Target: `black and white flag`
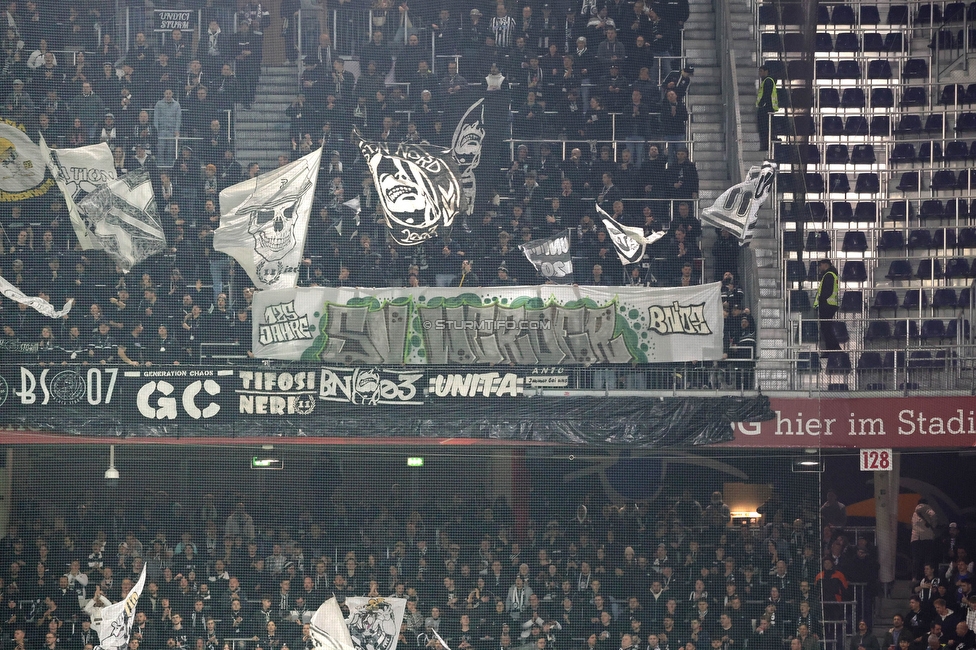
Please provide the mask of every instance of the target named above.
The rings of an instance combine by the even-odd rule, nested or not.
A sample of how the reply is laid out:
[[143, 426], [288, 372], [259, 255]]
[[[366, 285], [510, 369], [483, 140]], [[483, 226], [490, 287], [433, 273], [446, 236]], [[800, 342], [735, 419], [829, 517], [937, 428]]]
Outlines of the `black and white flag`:
[[310, 634], [315, 643], [317, 649], [326, 650], [354, 650], [350, 633], [335, 597], [334, 596], [324, 602], [312, 616], [310, 620]]
[[145, 565], [139, 579], [135, 585], [124, 599], [103, 608], [100, 629], [98, 629], [99, 643], [94, 650], [125, 650], [128, 646], [137, 605], [145, 583], [146, 575]]
[[96, 189], [117, 178], [117, 174], [111, 149], [106, 143], [67, 149], [49, 149], [43, 135], [40, 138], [40, 151], [57, 184], [63, 195], [73, 229], [84, 250], [98, 248], [98, 240], [92, 237], [79, 211], [77, 203]]
[[349, 607], [350, 616], [348, 620], [349, 633], [355, 650], [396, 650], [401, 624], [405, 614], [406, 598], [364, 597], [346, 597], [345, 604]]
[[127, 273], [136, 264], [164, 250], [166, 243], [162, 226], [159, 218], [151, 180], [147, 171], [141, 169], [129, 173], [121, 178], [111, 181], [94, 190], [78, 203], [78, 208], [84, 219], [87, 232], [96, 248], [102, 249]]
[[454, 161], [458, 169], [461, 190], [467, 203], [462, 213], [467, 217], [472, 215], [475, 207], [477, 188], [475, 172], [480, 163], [482, 147], [486, 131], [484, 121], [484, 98], [478, 98], [467, 110], [459, 121], [453, 134], [451, 150]]
[[597, 211], [602, 220], [610, 238], [614, 245], [621, 263], [625, 265], [637, 263], [643, 259], [647, 245], [651, 244], [665, 236], [665, 231], [654, 232], [650, 236], [645, 236], [643, 229], [624, 225], [616, 221], [599, 206], [595, 205]]
[[220, 192], [221, 225], [214, 233], [213, 245], [215, 250], [223, 252], [235, 259], [247, 273], [258, 289], [279, 289], [295, 287], [298, 279], [320, 164], [322, 150], [320, 148], [289, 164], [269, 172], [226, 188]]
[[354, 137], [373, 178], [387, 220], [390, 235], [401, 246], [415, 246], [448, 232], [457, 216], [465, 206], [459, 175], [450, 150], [421, 143], [407, 143], [391, 144], [364, 140], [357, 130]]
[[558, 284], [573, 284], [573, 268], [571, 252], [572, 231], [567, 229], [550, 238], [534, 240], [521, 245], [520, 247], [527, 259], [544, 278]]
[[758, 212], [764, 202], [770, 195], [777, 168], [776, 162], [766, 161], [760, 166], [753, 166], [749, 171], [746, 180], [728, 189], [717, 198], [713, 205], [702, 210], [701, 223], [727, 230], [738, 238], [741, 246], [752, 240], [752, 233], [758, 218]]

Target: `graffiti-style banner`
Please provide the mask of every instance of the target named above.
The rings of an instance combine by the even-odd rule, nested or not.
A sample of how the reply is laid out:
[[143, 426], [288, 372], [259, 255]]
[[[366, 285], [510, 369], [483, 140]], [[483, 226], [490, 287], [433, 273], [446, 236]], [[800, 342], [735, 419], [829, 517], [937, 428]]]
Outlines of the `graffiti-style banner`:
[[257, 357], [347, 365], [501, 364], [543, 366], [613, 364], [636, 364], [719, 360], [722, 355], [723, 321], [718, 283], [685, 288], [589, 287], [544, 285], [538, 286], [469, 288], [401, 288], [360, 290], [351, 288], [300, 288], [259, 292], [254, 301], [253, 351]]

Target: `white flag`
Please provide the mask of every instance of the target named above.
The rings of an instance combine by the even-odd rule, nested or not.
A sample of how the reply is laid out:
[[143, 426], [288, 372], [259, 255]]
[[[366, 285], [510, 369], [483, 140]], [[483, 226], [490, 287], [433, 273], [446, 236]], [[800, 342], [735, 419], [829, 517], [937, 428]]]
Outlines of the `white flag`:
[[109, 146], [105, 143], [70, 149], [49, 149], [42, 134], [40, 138], [41, 153], [57, 184], [63, 194], [72, 227], [83, 249], [87, 250], [99, 248], [98, 240], [93, 238], [78, 209], [77, 202], [99, 187], [117, 178], [113, 155]]
[[480, 163], [483, 142], [485, 135], [484, 98], [479, 98], [467, 110], [457, 124], [452, 139], [451, 150], [454, 161], [458, 168], [461, 190], [467, 202], [463, 212], [465, 216], [470, 216], [474, 213], [477, 190], [475, 171]]
[[147, 171], [141, 169], [129, 173], [98, 188], [79, 202], [78, 209], [84, 215], [86, 230], [97, 248], [103, 249], [126, 274], [136, 264], [164, 250], [166, 244], [163, 229], [157, 213], [157, 206], [151, 181]]
[[351, 639], [349, 630], [345, 622], [335, 597], [332, 597], [324, 602], [312, 616], [310, 622], [310, 633], [317, 647], [326, 650], [353, 650], [353, 643]]
[[701, 223], [727, 230], [738, 238], [741, 246], [752, 239], [752, 232], [758, 219], [758, 211], [770, 194], [777, 167], [772, 161], [766, 161], [760, 166], [753, 166], [749, 171], [746, 180], [728, 189], [717, 198], [713, 205], [702, 210]]
[[48, 317], [56, 319], [62, 317], [70, 312], [74, 302], [74, 298], [69, 299], [61, 310], [57, 310], [48, 302], [42, 298], [28, 296], [22, 292], [19, 288], [12, 284], [0, 275], [0, 294], [1, 294], [16, 302], [30, 306], [40, 313]]
[[614, 245], [619, 258], [622, 264], [626, 265], [639, 262], [644, 256], [647, 245], [651, 244], [665, 236], [665, 231], [657, 231], [646, 237], [642, 228], [626, 226], [616, 221], [597, 204], [594, 205], [606, 228], [609, 236]]
[[138, 581], [124, 600], [105, 607], [102, 611], [102, 621], [100, 627], [97, 631], [99, 636], [99, 644], [94, 650], [124, 650], [128, 645], [137, 605], [144, 586], [146, 575], [145, 565]]
[[349, 607], [350, 617], [348, 621], [349, 631], [355, 650], [396, 650], [400, 627], [404, 617], [406, 606], [406, 598], [394, 598], [346, 597], [345, 604]]
[[220, 194], [221, 217], [220, 226], [214, 233], [214, 249], [230, 255], [245, 269], [258, 289], [277, 289], [295, 287], [298, 279], [322, 152], [321, 148], [285, 166], [226, 188]]

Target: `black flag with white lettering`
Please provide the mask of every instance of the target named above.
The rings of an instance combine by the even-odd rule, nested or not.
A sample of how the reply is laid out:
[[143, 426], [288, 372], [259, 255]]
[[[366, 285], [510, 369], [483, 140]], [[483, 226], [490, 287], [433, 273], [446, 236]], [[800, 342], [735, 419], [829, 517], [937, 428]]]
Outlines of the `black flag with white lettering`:
[[527, 259], [544, 278], [558, 284], [573, 284], [573, 266], [570, 248], [572, 233], [570, 229], [566, 229], [550, 238], [534, 240], [520, 246]]

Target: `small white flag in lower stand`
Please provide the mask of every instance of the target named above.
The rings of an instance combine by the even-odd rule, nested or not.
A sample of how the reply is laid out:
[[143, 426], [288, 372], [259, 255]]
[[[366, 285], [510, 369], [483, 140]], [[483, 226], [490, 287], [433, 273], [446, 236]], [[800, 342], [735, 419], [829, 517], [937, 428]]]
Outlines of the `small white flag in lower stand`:
[[615, 220], [598, 205], [594, 205], [607, 230], [608, 234], [614, 245], [621, 263], [625, 265], [637, 263], [644, 257], [646, 246], [657, 241], [665, 236], [665, 231], [657, 231], [645, 236], [642, 228], [626, 226]]
[[760, 166], [753, 166], [749, 171], [746, 180], [729, 188], [718, 197], [713, 205], [702, 210], [701, 223], [727, 230], [738, 238], [741, 246], [752, 240], [752, 233], [758, 218], [758, 211], [770, 194], [777, 167], [776, 162], [766, 161]]
[[69, 298], [61, 310], [57, 310], [48, 302], [42, 298], [29, 296], [23, 293], [19, 288], [12, 284], [0, 275], [0, 293], [10, 299], [16, 302], [30, 306], [43, 315], [53, 319], [57, 319], [62, 317], [69, 313], [74, 303], [74, 298]]
[[138, 582], [123, 600], [105, 607], [102, 611], [102, 622], [98, 632], [99, 644], [94, 650], [124, 650], [128, 645], [134, 620], [137, 604], [143, 589], [146, 577], [146, 570], [144, 566]]

